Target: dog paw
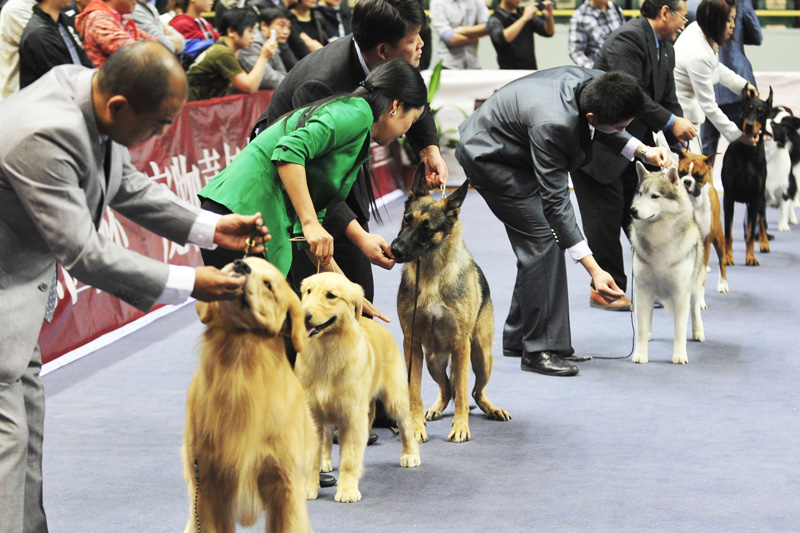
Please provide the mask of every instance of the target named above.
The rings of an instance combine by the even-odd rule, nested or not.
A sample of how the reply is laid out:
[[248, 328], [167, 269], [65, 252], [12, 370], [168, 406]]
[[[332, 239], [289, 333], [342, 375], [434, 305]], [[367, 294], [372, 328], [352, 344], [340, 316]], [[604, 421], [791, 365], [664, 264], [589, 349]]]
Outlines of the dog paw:
[[673, 354], [673, 363], [676, 364], [687, 364], [688, 362], [688, 355], [684, 352], [680, 353], [677, 352]]
[[693, 339], [694, 341], [703, 342], [706, 340], [704, 332], [705, 331], [701, 329], [699, 330], [694, 330], [693, 333]]
[[638, 353], [638, 352], [633, 354], [632, 359], [631, 359], [633, 363], [637, 363], [642, 364], [648, 363], [648, 354], [646, 353]]
[[419, 466], [421, 462], [419, 454], [403, 454], [401, 456], [400, 465], [404, 468], [413, 468]]
[[486, 414], [488, 419], [499, 421], [507, 421], [511, 419], [510, 415], [507, 411], [503, 409], [499, 409], [495, 408], [495, 409], [490, 411]]
[[333, 469], [332, 459], [324, 459], [320, 461], [320, 472], [325, 473], [331, 472]]
[[427, 409], [424, 414], [427, 421], [431, 421], [440, 420], [442, 417], [442, 412], [438, 410], [432, 409]]
[[726, 279], [725, 279], [720, 278], [718, 282], [717, 289], [718, 293], [728, 293], [729, 291], [728, 283]]
[[454, 424], [454, 426], [447, 438], [448, 441], [458, 443], [469, 441], [471, 437], [469, 427], [465, 425], [457, 427]]
[[313, 500], [317, 499], [319, 490], [319, 486], [318, 484], [315, 486], [311, 485], [307, 486], [306, 490], [306, 494], [307, 500]]
[[702, 297], [699, 302], [699, 306], [701, 310], [709, 309], [708, 308], [708, 306], [706, 302], [704, 297]]
[[424, 426], [420, 427], [419, 427], [414, 430], [414, 436], [418, 443], [427, 442], [429, 439], [427, 433], [427, 432]]
[[793, 214], [788, 222], [792, 225], [798, 225], [798, 221], [797, 217]]
[[746, 266], [759, 266], [759, 261], [754, 257], [750, 257], [746, 258]]
[[361, 500], [361, 492], [356, 488], [342, 489], [341, 487], [336, 493], [335, 497], [335, 501], [345, 503], [353, 503], [357, 502]]
[[768, 241], [766, 244], [762, 243], [759, 248], [760, 253], [770, 253], [770, 247], [768, 243]]
[[783, 222], [778, 225], [778, 231], [781, 232], [787, 232], [791, 231], [788, 223], [784, 222]]
[[734, 260], [732, 256], [726, 256], [724, 260], [726, 266], [734, 266], [735, 264]]

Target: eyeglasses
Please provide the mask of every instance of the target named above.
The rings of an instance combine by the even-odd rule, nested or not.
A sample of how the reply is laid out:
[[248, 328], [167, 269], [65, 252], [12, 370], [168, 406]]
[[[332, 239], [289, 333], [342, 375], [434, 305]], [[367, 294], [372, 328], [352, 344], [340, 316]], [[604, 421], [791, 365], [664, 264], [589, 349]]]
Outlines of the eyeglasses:
[[688, 24], [689, 23], [689, 19], [686, 16], [679, 12], [674, 10], [670, 10], [674, 13], [673, 14], [677, 15], [683, 20], [684, 24]]

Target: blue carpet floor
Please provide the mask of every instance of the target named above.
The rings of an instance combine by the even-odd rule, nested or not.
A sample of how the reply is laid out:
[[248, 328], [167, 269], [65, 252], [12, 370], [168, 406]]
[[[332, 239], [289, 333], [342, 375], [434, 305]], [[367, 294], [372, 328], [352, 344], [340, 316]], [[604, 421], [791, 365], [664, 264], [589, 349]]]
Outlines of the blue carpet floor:
[[[381, 439], [367, 450], [359, 504], [336, 504], [333, 488], [322, 489], [319, 499], [308, 504], [315, 532], [579, 532], [800, 531], [800, 358], [798, 354], [800, 227], [776, 235], [770, 255], [759, 254], [760, 268], [744, 267], [744, 244], [741, 239], [741, 205], [739, 211], [734, 252], [737, 266], [727, 269], [731, 293], [716, 294], [716, 261], [713, 257], [705, 315], [706, 343], [689, 342], [689, 365], [671, 364], [672, 323], [670, 313], [656, 310], [649, 365], [635, 365], [627, 359], [580, 362], [580, 374], [572, 378], [547, 377], [520, 371], [519, 360], [501, 356], [500, 335], [514, 281], [515, 261], [503, 230], [478, 194], [471, 190], [462, 209], [467, 244], [488, 276], [495, 306], [495, 366], [488, 392], [492, 401], [512, 414], [510, 422], [492, 422], [476, 408], [470, 415], [472, 441], [461, 444], [445, 442], [452, 419], [452, 404], [441, 421], [427, 423], [430, 442], [421, 445], [422, 466], [411, 470], [399, 467], [400, 439], [384, 428], [376, 430]], [[186, 525], [189, 508], [180, 459], [187, 385], [197, 366], [197, 340], [202, 330], [193, 306], [187, 306], [116, 343], [45, 376], [48, 406], [45, 443], [45, 503], [52, 532], [178, 532]], [[579, 355], [626, 357], [632, 349], [631, 314], [601, 311], [588, 307], [588, 276], [581, 266], [568, 264], [573, 345]], [[394, 319], [389, 328], [401, 345], [395, 303], [400, 267], [388, 272], [376, 269], [376, 306]], [[391, 241], [401, 222], [402, 200], [389, 204], [381, 232]], [[423, 372], [423, 394], [426, 407], [436, 398], [433, 380]], [[777, 211], [769, 210], [769, 224], [777, 229]], [[240, 531], [264, 531], [263, 518], [256, 527]]]

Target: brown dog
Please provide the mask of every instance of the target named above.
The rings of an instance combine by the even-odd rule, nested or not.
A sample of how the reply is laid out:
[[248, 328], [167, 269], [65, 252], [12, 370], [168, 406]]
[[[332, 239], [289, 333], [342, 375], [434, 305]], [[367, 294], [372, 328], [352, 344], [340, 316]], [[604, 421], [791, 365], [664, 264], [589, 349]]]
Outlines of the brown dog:
[[306, 340], [304, 350], [298, 354], [295, 371], [306, 392], [307, 401], [317, 425], [322, 448], [317, 458], [317, 470], [324, 472], [332, 471], [331, 447], [333, 426], [338, 426], [340, 451], [339, 478], [335, 500], [341, 502], [358, 502], [361, 498], [359, 484], [370, 425], [371, 407], [375, 399], [381, 399], [388, 415], [398, 423], [401, 436], [401, 466], [409, 468], [420, 465], [419, 448], [413, 433], [409, 411], [409, 396], [404, 363], [397, 344], [387, 328], [375, 321], [362, 317], [363, 289], [340, 274], [322, 273], [307, 277], [301, 284], [302, 304], [310, 337]]
[[[712, 244], [717, 254], [720, 274], [717, 287], [718, 293], [728, 293], [728, 284], [726, 274], [726, 245], [721, 218], [721, 211], [719, 198], [713, 182], [713, 166], [716, 154], [705, 156], [681, 150], [679, 156], [678, 170], [695, 207], [695, 216], [704, 239], [704, 263], [707, 272]], [[703, 291], [701, 298], [701, 309], [707, 308]]]
[[306, 334], [300, 302], [277, 268], [260, 258], [251, 257], [231, 263], [222, 270], [247, 276], [243, 297], [239, 300], [197, 304], [198, 313], [206, 328], [201, 341], [201, 364], [189, 387], [185, 436], [182, 452], [185, 478], [189, 489], [190, 517], [185, 532], [233, 532], [237, 522], [245, 526], [253, 526], [262, 510], [267, 510], [269, 532], [311, 532], [306, 502], [307, 496], [316, 498], [316, 492], [307, 493], [307, 487], [319, 481], [313, 465], [318, 449], [316, 433], [301, 387], [287, 360], [282, 332], [290, 332], [294, 348], [301, 351]]

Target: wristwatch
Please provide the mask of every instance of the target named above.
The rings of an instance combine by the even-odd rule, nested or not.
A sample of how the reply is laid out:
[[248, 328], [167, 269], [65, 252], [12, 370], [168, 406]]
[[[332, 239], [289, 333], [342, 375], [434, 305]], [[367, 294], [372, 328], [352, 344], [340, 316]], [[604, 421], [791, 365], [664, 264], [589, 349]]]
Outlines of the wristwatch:
[[640, 155], [639, 156], [641, 160], [645, 162], [647, 161], [646, 155], [647, 149], [650, 147], [645, 146], [644, 147], [641, 151]]

